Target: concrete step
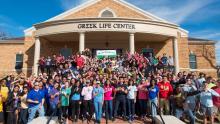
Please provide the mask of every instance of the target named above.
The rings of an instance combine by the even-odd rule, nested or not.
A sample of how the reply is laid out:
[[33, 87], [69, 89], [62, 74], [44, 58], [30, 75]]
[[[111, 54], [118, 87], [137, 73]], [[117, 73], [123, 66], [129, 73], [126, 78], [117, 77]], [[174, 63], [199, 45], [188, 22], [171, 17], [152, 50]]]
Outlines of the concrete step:
[[[185, 123], [174, 116], [168, 115], [162, 115], [163, 121], [164, 119], [165, 124], [185, 124]], [[156, 116], [155, 118], [156, 124], [163, 124], [162, 120], [161, 120], [160, 116]]]
[[[50, 117], [38, 117], [34, 119], [32, 119], [34, 120], [27, 124], [47, 124], [47, 122], [49, 118]], [[57, 117], [53, 117], [50, 122], [49, 124], [60, 124], [58, 122], [58, 118]]]

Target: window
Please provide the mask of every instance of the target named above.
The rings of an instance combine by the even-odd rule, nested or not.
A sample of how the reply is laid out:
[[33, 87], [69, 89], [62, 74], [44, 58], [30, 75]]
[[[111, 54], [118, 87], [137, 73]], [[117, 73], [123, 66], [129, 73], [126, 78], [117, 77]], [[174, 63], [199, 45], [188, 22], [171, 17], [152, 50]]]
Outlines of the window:
[[102, 12], [101, 17], [114, 17], [114, 15], [111, 11], [107, 10], [106, 10]]
[[61, 55], [62, 55], [66, 58], [67, 58], [72, 55], [72, 50], [69, 48], [62, 48], [60, 51]]
[[15, 69], [18, 70], [23, 68], [23, 54], [16, 54], [16, 58]]
[[196, 55], [192, 53], [189, 55], [189, 60], [190, 68], [193, 69], [197, 69], [197, 64]]

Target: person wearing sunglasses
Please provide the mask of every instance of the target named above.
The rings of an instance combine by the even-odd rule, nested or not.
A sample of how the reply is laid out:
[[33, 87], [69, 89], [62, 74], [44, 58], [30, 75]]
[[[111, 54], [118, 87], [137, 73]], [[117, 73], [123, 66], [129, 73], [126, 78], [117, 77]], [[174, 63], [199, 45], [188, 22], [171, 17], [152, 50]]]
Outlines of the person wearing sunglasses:
[[28, 93], [27, 97], [27, 101], [29, 104], [28, 109], [29, 107], [29, 115], [28, 122], [31, 122], [34, 118], [37, 111], [39, 114], [39, 116], [44, 116], [45, 113], [43, 103], [44, 105], [45, 97], [44, 99], [45, 95], [43, 91], [39, 89], [39, 82], [35, 82], [34, 84], [34, 88]]

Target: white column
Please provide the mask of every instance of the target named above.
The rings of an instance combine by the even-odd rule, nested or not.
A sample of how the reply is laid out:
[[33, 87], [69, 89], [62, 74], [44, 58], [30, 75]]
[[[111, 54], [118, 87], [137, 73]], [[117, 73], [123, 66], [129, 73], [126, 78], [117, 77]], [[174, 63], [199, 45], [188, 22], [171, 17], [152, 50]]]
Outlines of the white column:
[[179, 73], [180, 69], [179, 68], [179, 56], [178, 43], [177, 38], [173, 38], [173, 51], [174, 49], [173, 53], [174, 51], [174, 56], [175, 68], [175, 72], [176, 74]]
[[85, 32], [80, 32], [79, 35], [79, 52], [82, 53], [84, 51], [85, 47]]
[[35, 46], [34, 59], [34, 75], [37, 76], [38, 74], [38, 62], [40, 58], [40, 40], [37, 36], [37, 38], [35, 38]]
[[135, 50], [135, 42], [134, 33], [129, 33], [129, 46], [130, 54], [134, 54]]

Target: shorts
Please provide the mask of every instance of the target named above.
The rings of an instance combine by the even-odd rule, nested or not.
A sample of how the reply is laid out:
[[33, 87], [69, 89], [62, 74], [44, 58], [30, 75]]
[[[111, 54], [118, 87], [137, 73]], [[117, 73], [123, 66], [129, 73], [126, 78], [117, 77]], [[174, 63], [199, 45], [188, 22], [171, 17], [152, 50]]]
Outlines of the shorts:
[[0, 122], [4, 122], [4, 113], [2, 112], [0, 112]]
[[201, 107], [203, 115], [206, 116], [212, 116], [214, 112], [214, 111], [213, 107], [208, 107], [202, 106], [202, 109]]

